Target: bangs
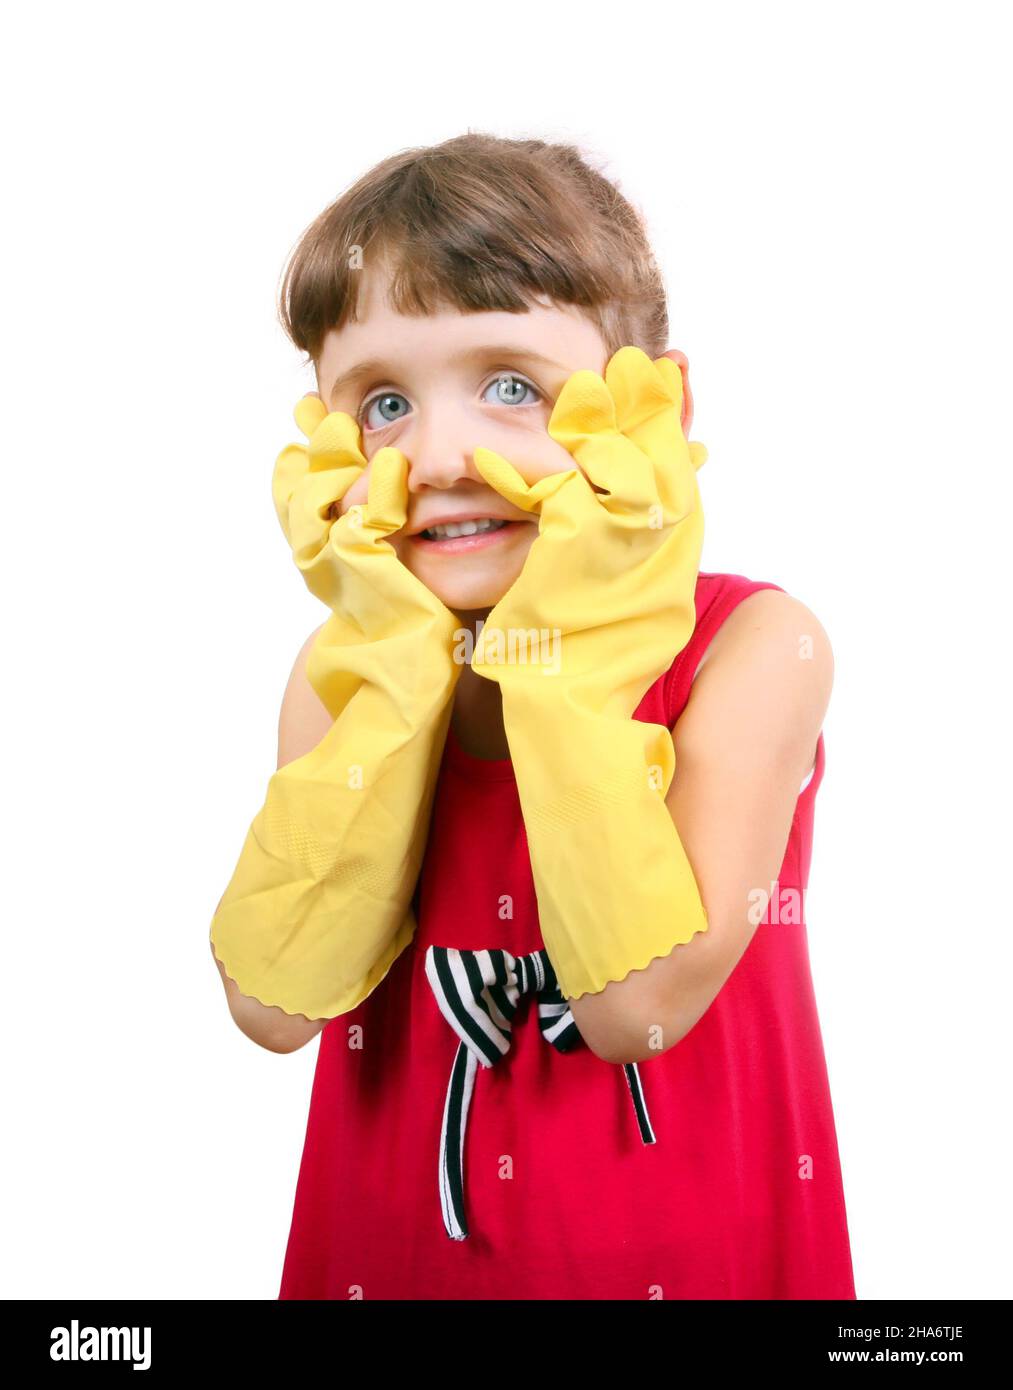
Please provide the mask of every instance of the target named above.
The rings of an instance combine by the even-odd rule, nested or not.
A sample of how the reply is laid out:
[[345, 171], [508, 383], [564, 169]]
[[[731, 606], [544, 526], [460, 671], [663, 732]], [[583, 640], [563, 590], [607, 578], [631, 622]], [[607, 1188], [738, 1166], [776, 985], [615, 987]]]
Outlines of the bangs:
[[404, 315], [425, 316], [449, 307], [464, 312], [501, 311], [520, 313], [545, 302], [579, 307], [596, 324], [610, 353], [631, 342], [655, 357], [665, 350], [668, 327], [664, 288], [638, 216], [613, 185], [588, 166], [573, 147], [471, 134], [435, 147], [407, 151], [380, 164], [326, 210], [303, 236], [285, 273], [280, 318], [292, 341], [316, 360], [327, 332], [355, 319], [362, 270], [386, 270], [390, 306]]

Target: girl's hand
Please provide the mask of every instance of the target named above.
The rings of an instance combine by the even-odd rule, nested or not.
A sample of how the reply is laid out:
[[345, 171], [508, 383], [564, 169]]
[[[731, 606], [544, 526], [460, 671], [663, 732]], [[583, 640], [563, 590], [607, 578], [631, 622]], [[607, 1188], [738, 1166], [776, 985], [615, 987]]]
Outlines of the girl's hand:
[[703, 535], [703, 512], [695, 473], [708, 457], [704, 445], [686, 441], [681, 425], [682, 379], [678, 367], [665, 356], [653, 362], [639, 348], [622, 347], [608, 363], [604, 379], [591, 371], [577, 371], [565, 384], [549, 420], [548, 433], [571, 454], [577, 467], [528, 484], [508, 460], [482, 447], [475, 450], [475, 464], [487, 483], [516, 506], [539, 516], [539, 531], [518, 579], [490, 613], [474, 652], [473, 668], [502, 683], [515, 673], [495, 668], [512, 659], [520, 632], [549, 630], [562, 645], [562, 675], [593, 675], [622, 669], [644, 692], [688, 641], [695, 625], [695, 592]]
[[[476, 644], [472, 667], [501, 686], [503, 716], [525, 827], [543, 939], [565, 998], [600, 992], [708, 928], [698, 885], [665, 801], [675, 770], [674, 743], [668, 728], [633, 717], [645, 693], [684, 648], [695, 628], [697, 579], [704, 520], [695, 474], [707, 451], [686, 441], [681, 428], [681, 374], [667, 358], [654, 363], [638, 348], [624, 347], [607, 364], [604, 379], [591, 371], [576, 372], [564, 385], [549, 421], [549, 433], [570, 451], [576, 467], [530, 486], [510, 463], [484, 449], [475, 450], [475, 463], [488, 483], [518, 506], [537, 512], [540, 528], [516, 583], [492, 610]], [[529, 660], [532, 636], [540, 649], [536, 662]]]
[[[421, 685], [417, 670], [421, 663], [434, 680], [460, 675], [459, 663], [448, 673], [460, 621], [401, 561], [387, 538], [406, 525], [408, 460], [397, 448], [384, 447], [366, 463], [358, 423], [343, 412], [328, 412], [317, 393], [307, 393], [295, 407], [295, 418], [309, 442], [287, 446], [277, 458], [272, 483], [276, 511], [308, 588], [333, 611], [310, 654], [306, 675], [332, 714], [342, 708], [357, 680], [366, 674], [389, 690], [413, 679]], [[368, 467], [368, 500], [340, 512], [339, 501]]]

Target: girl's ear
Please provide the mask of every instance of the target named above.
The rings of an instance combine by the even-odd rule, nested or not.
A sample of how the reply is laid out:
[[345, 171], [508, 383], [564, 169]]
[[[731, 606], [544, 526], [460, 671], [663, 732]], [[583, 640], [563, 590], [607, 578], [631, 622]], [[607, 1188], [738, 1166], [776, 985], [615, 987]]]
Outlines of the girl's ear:
[[662, 355], [669, 358], [679, 366], [682, 377], [683, 394], [682, 427], [684, 436], [688, 439], [691, 431], [693, 418], [693, 398], [688, 373], [689, 364], [685, 353], [678, 349], [671, 348], [665, 351]]

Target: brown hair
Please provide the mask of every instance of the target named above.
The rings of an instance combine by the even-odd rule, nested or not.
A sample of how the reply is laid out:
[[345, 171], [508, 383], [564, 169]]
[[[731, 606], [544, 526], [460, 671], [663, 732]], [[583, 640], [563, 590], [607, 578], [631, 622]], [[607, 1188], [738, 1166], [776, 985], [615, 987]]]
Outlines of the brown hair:
[[278, 316], [291, 341], [316, 363], [327, 332], [356, 317], [359, 266], [381, 259], [391, 268], [390, 303], [399, 313], [424, 315], [448, 304], [463, 311], [500, 310], [522, 312], [540, 298], [579, 307], [598, 328], [610, 355], [626, 344], [638, 346], [653, 358], [667, 348], [668, 322], [665, 288], [638, 213], [614, 184], [588, 164], [576, 146], [531, 139], [509, 139], [472, 131], [436, 145], [406, 149], [380, 162], [329, 205], [302, 234], [283, 273]]

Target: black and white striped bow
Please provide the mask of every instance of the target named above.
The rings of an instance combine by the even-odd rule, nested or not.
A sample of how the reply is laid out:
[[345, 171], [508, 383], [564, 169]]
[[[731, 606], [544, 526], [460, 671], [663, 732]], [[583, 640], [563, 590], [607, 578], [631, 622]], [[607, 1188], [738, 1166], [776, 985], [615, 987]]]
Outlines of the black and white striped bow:
[[[439, 1164], [439, 1189], [445, 1227], [451, 1239], [464, 1240], [468, 1235], [464, 1209], [463, 1151], [468, 1113], [478, 1064], [491, 1068], [510, 1049], [512, 1024], [521, 995], [536, 994], [540, 1029], [544, 1038], [564, 1054], [583, 1042], [568, 1004], [561, 993], [549, 957], [544, 949], [517, 957], [502, 949], [472, 951], [430, 946], [425, 955], [426, 975], [444, 1017], [461, 1039], [451, 1070], [442, 1125]], [[636, 1062], [622, 1065], [643, 1143], [655, 1142]]]

